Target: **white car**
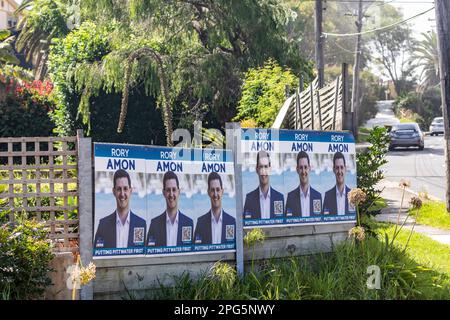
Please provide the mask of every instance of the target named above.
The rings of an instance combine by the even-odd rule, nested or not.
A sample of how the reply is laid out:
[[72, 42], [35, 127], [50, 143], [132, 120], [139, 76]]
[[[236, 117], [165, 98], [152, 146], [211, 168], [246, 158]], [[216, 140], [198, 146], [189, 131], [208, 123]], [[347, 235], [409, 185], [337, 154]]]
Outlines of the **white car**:
[[430, 134], [431, 136], [440, 134], [440, 133], [444, 134], [444, 122], [443, 117], [438, 117], [434, 118], [429, 128]]

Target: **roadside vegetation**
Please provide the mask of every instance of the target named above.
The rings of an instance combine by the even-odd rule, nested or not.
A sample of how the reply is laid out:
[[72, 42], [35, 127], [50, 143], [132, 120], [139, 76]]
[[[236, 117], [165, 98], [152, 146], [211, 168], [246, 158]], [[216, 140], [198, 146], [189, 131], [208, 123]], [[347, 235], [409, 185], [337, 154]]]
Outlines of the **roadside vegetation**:
[[[145, 298], [150, 299], [326, 299], [334, 300], [339, 299], [450, 299], [450, 247], [439, 243], [427, 237], [406, 229], [402, 226], [376, 222], [372, 216], [387, 204], [379, 196], [381, 192], [373, 187], [384, 177], [380, 168], [384, 163], [388, 144], [386, 128], [376, 128], [370, 132], [368, 140], [371, 144], [368, 152], [358, 154], [358, 188], [348, 200], [357, 203], [358, 217], [357, 226], [350, 230], [347, 239], [334, 247], [333, 252], [278, 259], [273, 258], [267, 261], [256, 261], [252, 259], [247, 265], [246, 273], [242, 278], [238, 277], [234, 268], [225, 263], [219, 262], [196, 278], [188, 274], [173, 278], [174, 286], [169, 286], [159, 283], [159, 289], [148, 294]], [[374, 290], [367, 287], [367, 268], [374, 265], [379, 266], [381, 274], [380, 289]], [[412, 210], [420, 210], [422, 205], [421, 201], [411, 202]], [[259, 234], [256, 228], [245, 237], [252, 238], [251, 233]], [[259, 242], [264, 241], [264, 237], [258, 236]]]
[[[24, 17], [14, 35], [0, 30], [0, 137], [72, 135], [80, 128], [94, 141], [160, 145], [170, 144], [171, 131], [176, 128], [192, 129], [194, 121], [202, 121], [205, 127], [222, 130], [228, 121], [241, 121], [242, 127], [270, 127], [288, 94], [292, 94], [301, 80], [305, 88], [314, 78], [314, 1], [128, 1], [125, 7], [121, 1], [90, 0], [78, 1], [80, 7], [74, 12], [73, 0], [25, 0], [19, 8]], [[384, 177], [380, 167], [386, 163], [388, 137], [385, 128], [361, 129], [358, 141], [371, 143], [368, 151], [357, 155], [358, 186], [366, 196], [359, 206], [358, 226], [351, 230], [346, 241], [336, 245], [332, 252], [264, 261], [250, 260], [246, 275], [239, 279], [233, 266], [220, 262], [194, 280], [188, 273], [174, 278], [175, 286], [169, 287], [162, 284], [145, 298], [170, 299], [450, 299], [449, 248], [423, 236], [393, 226], [374, 223], [370, 217], [387, 205], [374, 185]], [[376, 115], [376, 100], [385, 99], [385, 87], [369, 68], [369, 57], [381, 57], [372, 61], [391, 75], [398, 97], [395, 102], [395, 111], [402, 121], [416, 121], [425, 130], [433, 117], [440, 115], [440, 94], [436, 84], [437, 70], [433, 69], [435, 38], [433, 34], [417, 45], [413, 40], [409, 25], [403, 24], [392, 30], [384, 30], [364, 36], [357, 114], [358, 126]], [[0, 200], [0, 299], [40, 299], [49, 283], [49, 263], [53, 256], [44, 226], [26, 220], [13, 224], [8, 222], [6, 198]], [[354, 59], [354, 40], [348, 36], [325, 42], [326, 82], [334, 81], [341, 72], [341, 63], [347, 63], [350, 78]], [[326, 29], [342, 34], [354, 32], [354, 17], [341, 14], [351, 5], [330, 0], [325, 11]], [[449, 229], [450, 221], [441, 204], [427, 203], [415, 215], [418, 223]], [[402, 19], [402, 13], [388, 3], [378, 8], [384, 26]], [[367, 289], [367, 268], [377, 264], [381, 270], [381, 290]], [[391, 72], [400, 58], [412, 56], [416, 63], [401, 61], [402, 70], [397, 77]], [[412, 70], [418, 65], [425, 66], [426, 74], [415, 80]], [[36, 198], [28, 197], [15, 203], [36, 203]], [[50, 194], [50, 187], [42, 183], [39, 191]], [[24, 70], [19, 54], [32, 69]], [[41, 197], [41, 205], [50, 203], [49, 197]], [[76, 210], [68, 214], [70, 219], [78, 219]], [[254, 235], [258, 242], [264, 241], [261, 233]], [[7, 172], [2, 170], [0, 178], [9, 179]], [[43, 212], [41, 217], [48, 220], [50, 213]], [[76, 198], [69, 198], [69, 205], [75, 204]], [[30, 193], [35, 192], [35, 187], [28, 186]]]
[[363, 127], [359, 127], [358, 130], [358, 134], [357, 143], [364, 143], [368, 142], [368, 137], [369, 139], [371, 129]]
[[[406, 229], [400, 231], [400, 232], [396, 239], [396, 244], [400, 249], [404, 249], [409, 239], [409, 243], [405, 251], [413, 260], [422, 265], [433, 270], [444, 273], [448, 277], [450, 277], [450, 245], [446, 245], [436, 241], [422, 234], [415, 232], [412, 233], [410, 238], [410, 231]], [[386, 232], [391, 238], [395, 228], [392, 224], [390, 225], [380, 227], [378, 233]]]
[[415, 210], [411, 210], [412, 217], [418, 222], [416, 223], [434, 227], [447, 230], [450, 230], [450, 214], [446, 210], [445, 203], [438, 201], [426, 201], [423, 205], [418, 212]]
[[[324, 253], [307, 256], [274, 259], [264, 262], [256, 261], [256, 267], [248, 268], [246, 273], [241, 279], [237, 276], [234, 268], [224, 263], [218, 263], [195, 279], [188, 274], [173, 278], [175, 286], [160, 285], [159, 290], [148, 294], [145, 299], [256, 299], [261, 300], [284, 299], [324, 299], [328, 300], [345, 299], [396, 299], [450, 299], [450, 271], [448, 263], [450, 256], [449, 246], [442, 245], [426, 237], [413, 233], [405, 252], [404, 248], [410, 232], [402, 229], [392, 245], [393, 227], [389, 225], [375, 224], [375, 236], [368, 235], [361, 242], [351, 238], [335, 247], [333, 253]], [[367, 266], [376, 265], [380, 267], [381, 275], [380, 290], [367, 289]], [[429, 255], [429, 250], [436, 250], [434, 254]]]

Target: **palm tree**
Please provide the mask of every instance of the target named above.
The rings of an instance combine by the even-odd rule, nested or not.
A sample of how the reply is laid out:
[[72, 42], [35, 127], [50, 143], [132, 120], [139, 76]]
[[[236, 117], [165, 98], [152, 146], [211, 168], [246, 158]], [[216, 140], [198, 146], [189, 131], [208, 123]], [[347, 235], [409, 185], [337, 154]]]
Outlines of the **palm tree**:
[[2, 65], [6, 63], [14, 64], [18, 64], [20, 63], [19, 59], [15, 56], [12, 44], [14, 41], [15, 37], [11, 36], [11, 32], [8, 30], [0, 30], [0, 61]]
[[66, 25], [65, 16], [65, 5], [64, 1], [50, 0], [26, 0], [16, 9], [15, 14], [21, 14], [22, 16], [16, 28], [19, 31], [15, 47], [18, 52], [24, 53], [27, 62], [32, 62], [35, 70], [35, 79], [43, 79], [46, 73], [46, 67], [47, 55], [52, 38], [63, 36], [67, 34], [69, 30]]
[[428, 88], [433, 87], [439, 85], [440, 81], [439, 76], [439, 59], [437, 41], [437, 36], [434, 30], [428, 33], [422, 33], [424, 40], [419, 42], [412, 58], [416, 63], [417, 67], [423, 68], [420, 74], [421, 83], [418, 89], [422, 92]]

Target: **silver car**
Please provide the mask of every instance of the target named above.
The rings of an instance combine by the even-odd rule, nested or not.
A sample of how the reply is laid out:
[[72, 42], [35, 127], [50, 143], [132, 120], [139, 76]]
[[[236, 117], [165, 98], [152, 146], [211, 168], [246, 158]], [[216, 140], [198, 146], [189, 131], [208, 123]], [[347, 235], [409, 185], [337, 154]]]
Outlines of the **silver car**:
[[441, 134], [439, 133], [444, 134], [444, 122], [443, 117], [438, 117], [434, 118], [429, 128], [430, 134], [431, 136]]
[[424, 150], [424, 135], [420, 129], [417, 123], [400, 123], [393, 126], [390, 132], [390, 141], [389, 150], [393, 150], [397, 147], [404, 147], [417, 146], [419, 150]]

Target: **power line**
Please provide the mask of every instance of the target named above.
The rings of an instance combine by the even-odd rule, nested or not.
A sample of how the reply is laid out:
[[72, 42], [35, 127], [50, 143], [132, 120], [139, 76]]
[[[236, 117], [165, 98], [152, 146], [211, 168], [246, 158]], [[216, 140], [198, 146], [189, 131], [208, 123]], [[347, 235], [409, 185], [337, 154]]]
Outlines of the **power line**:
[[408, 21], [434, 10], [434, 5], [433, 7], [427, 10], [416, 15], [401, 21], [382, 27], [365, 31], [364, 32], [356, 33], [339, 34], [335, 33], [331, 33], [323, 32], [322, 35], [326, 37], [328, 36], [343, 37], [354, 36], [361, 35], [390, 28]]
[[[338, 42], [333, 42], [334, 46], [335, 45], [342, 50], [347, 52], [353, 54], [357, 53], [357, 51], [353, 51], [345, 48], [339, 45]], [[358, 52], [361, 53], [361, 51]]]

